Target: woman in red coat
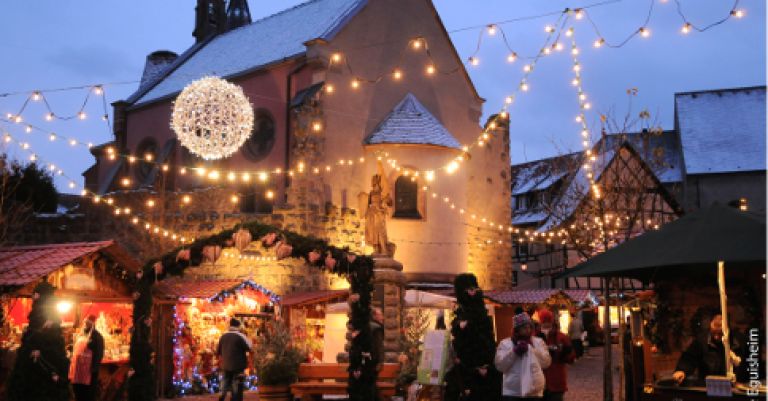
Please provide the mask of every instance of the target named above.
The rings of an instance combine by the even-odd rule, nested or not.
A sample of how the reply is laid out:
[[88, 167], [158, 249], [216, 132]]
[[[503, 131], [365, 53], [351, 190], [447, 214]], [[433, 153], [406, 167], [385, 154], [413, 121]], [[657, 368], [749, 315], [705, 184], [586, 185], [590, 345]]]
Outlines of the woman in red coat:
[[562, 401], [567, 388], [567, 369], [566, 364], [572, 364], [575, 358], [575, 354], [570, 340], [568, 336], [560, 332], [558, 326], [555, 322], [553, 312], [543, 309], [538, 311], [539, 320], [541, 325], [539, 335], [546, 343], [549, 348], [552, 362], [548, 368], [544, 369], [544, 373], [546, 380], [546, 385], [544, 395], [544, 400], [549, 401]]

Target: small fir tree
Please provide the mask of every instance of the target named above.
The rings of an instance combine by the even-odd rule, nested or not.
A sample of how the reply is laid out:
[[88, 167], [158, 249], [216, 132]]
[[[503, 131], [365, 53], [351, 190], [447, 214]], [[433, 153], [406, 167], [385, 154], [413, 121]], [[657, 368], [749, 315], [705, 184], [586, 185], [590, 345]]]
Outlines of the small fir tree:
[[15, 364], [9, 380], [8, 397], [9, 401], [25, 401], [29, 400], [46, 401], [68, 401], [70, 397], [68, 378], [69, 362], [67, 356], [59, 318], [55, 309], [54, 287], [45, 281], [36, 286], [33, 292], [33, 302], [31, 311], [28, 317], [29, 323], [22, 337]]

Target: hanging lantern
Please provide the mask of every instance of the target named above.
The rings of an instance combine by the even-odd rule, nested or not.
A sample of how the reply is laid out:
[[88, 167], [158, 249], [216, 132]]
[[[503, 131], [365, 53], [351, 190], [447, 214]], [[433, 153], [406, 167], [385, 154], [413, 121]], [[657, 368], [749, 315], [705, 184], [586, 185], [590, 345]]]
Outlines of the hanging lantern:
[[221, 247], [217, 245], [208, 245], [203, 247], [202, 252], [203, 257], [205, 261], [209, 262], [214, 263], [218, 260], [221, 254]]
[[239, 149], [252, 133], [254, 117], [252, 106], [240, 87], [217, 77], [205, 77], [191, 83], [183, 89], [175, 101], [172, 116], [171, 127], [176, 133], [181, 143], [192, 153], [206, 160], [218, 160], [229, 156]]
[[241, 229], [234, 233], [232, 239], [233, 237], [234, 246], [241, 252], [249, 245], [252, 239], [252, 236], [249, 230], [245, 229]]
[[283, 241], [281, 241], [277, 243], [275, 251], [276, 256], [277, 260], [280, 260], [288, 257], [291, 255], [293, 248], [292, 246]]

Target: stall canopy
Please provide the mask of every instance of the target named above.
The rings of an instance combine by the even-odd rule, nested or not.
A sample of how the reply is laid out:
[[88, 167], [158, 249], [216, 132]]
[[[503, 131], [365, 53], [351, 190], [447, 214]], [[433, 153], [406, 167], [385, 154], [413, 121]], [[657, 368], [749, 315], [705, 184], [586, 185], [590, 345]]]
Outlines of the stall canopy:
[[663, 226], [658, 230], [650, 231], [619, 245], [576, 266], [559, 277], [591, 276], [596, 277], [619, 276], [648, 280], [664, 269], [694, 268], [707, 267], [714, 271], [718, 261], [723, 261], [729, 267], [765, 266], [766, 257], [766, 233], [765, 216], [743, 211], [720, 205], [715, 205], [690, 214]]
[[564, 298], [575, 304], [591, 302], [594, 300], [594, 296], [589, 290], [561, 289], [537, 289], [533, 290], [492, 290], [484, 293], [485, 297], [491, 301], [501, 304], [508, 305], [535, 305], [544, 304], [550, 302], [556, 298]]
[[104, 254], [119, 265], [119, 269], [112, 272], [117, 276], [137, 271], [141, 265], [113, 240], [108, 241], [34, 245], [30, 246], [17, 246], [0, 248], [0, 292], [12, 292], [38, 282], [42, 278], [80, 259], [98, 252]]
[[323, 290], [319, 291], [316, 291], [288, 294], [283, 297], [281, 304], [284, 307], [295, 307], [321, 303], [325, 303], [335, 301], [339, 301], [344, 299], [349, 295], [349, 290]]
[[411, 290], [406, 290], [405, 301], [407, 307], [422, 307], [429, 308], [452, 309], [456, 302], [454, 297], [424, 291], [409, 289]]

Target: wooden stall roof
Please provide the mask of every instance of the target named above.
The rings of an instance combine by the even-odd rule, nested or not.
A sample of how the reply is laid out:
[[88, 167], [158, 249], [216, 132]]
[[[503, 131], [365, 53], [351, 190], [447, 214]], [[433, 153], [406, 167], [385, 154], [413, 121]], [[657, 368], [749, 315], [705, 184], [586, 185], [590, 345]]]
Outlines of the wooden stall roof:
[[281, 303], [282, 306], [292, 307], [319, 303], [341, 298], [345, 298], [349, 294], [349, 290], [323, 290], [321, 291], [305, 292], [289, 294], [283, 296]]
[[51, 273], [71, 263], [80, 258], [99, 251], [105, 253], [129, 271], [137, 271], [140, 267], [139, 262], [134, 259], [124, 250], [112, 240], [107, 241], [33, 245], [29, 246], [16, 246], [0, 248], [0, 287], [22, 287], [34, 282]]
[[531, 290], [495, 290], [484, 292], [485, 297], [496, 303], [503, 304], [542, 304], [552, 297], [560, 293], [565, 295], [576, 303], [589, 301], [593, 298], [590, 290], [552, 289], [533, 289]]

